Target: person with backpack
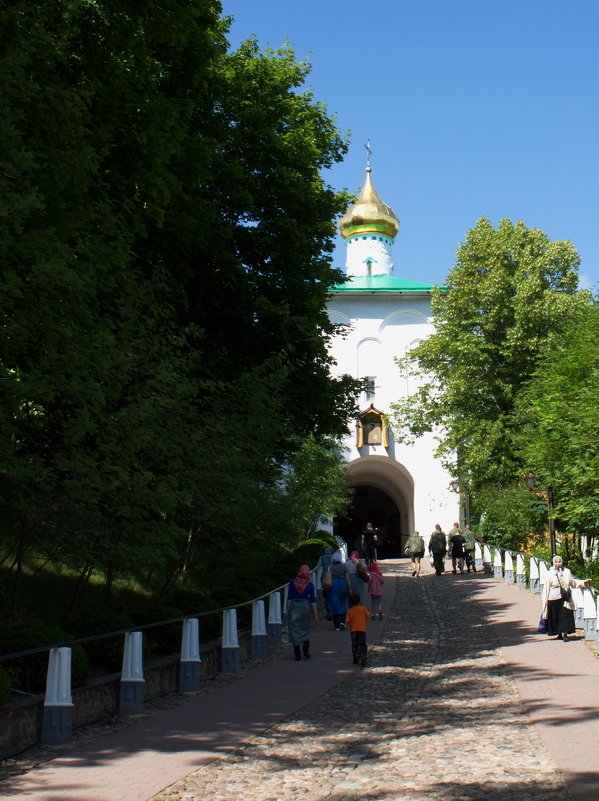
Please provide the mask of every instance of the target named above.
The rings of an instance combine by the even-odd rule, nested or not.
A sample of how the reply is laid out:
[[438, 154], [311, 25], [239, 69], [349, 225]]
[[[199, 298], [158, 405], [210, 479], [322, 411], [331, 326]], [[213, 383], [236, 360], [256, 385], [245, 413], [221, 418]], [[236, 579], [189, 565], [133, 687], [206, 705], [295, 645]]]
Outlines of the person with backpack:
[[470, 525], [466, 525], [463, 534], [465, 542], [464, 549], [467, 572], [477, 572], [475, 566], [475, 549], [476, 541], [474, 533], [471, 529]]
[[445, 555], [447, 551], [447, 545], [445, 536], [439, 524], [436, 523], [435, 530], [430, 537], [429, 542], [429, 550], [433, 559], [433, 565], [436, 575], [442, 575], [445, 569], [444, 564]]
[[466, 541], [459, 529], [454, 523], [453, 533], [449, 541], [449, 544], [452, 561], [452, 573], [456, 574], [458, 568], [463, 575], [464, 569], [464, 563], [465, 553], [464, 548]]
[[405, 552], [412, 557], [411, 558], [413, 568], [412, 577], [419, 577], [421, 568], [421, 560], [424, 555], [425, 548], [425, 544], [423, 539], [417, 530], [408, 538], [406, 545]]

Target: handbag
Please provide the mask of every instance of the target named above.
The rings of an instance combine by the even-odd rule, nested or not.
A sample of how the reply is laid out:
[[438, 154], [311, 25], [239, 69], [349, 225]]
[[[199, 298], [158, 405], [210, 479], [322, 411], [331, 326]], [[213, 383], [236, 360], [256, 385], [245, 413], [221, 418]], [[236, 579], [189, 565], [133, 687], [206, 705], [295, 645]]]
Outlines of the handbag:
[[545, 618], [541, 615], [538, 626], [538, 633], [542, 634], [546, 634], [547, 632], [547, 619]]
[[360, 577], [363, 581], [367, 582], [369, 578], [369, 573], [366, 567], [360, 562], [358, 562], [357, 568], [357, 572]]
[[558, 575], [558, 581], [560, 585], [560, 590], [561, 598], [564, 603], [572, 601], [572, 596], [570, 588], [566, 589], [561, 583]]
[[326, 591], [330, 590], [332, 586], [332, 574], [330, 569], [328, 569], [322, 579], [321, 584], [322, 590]]

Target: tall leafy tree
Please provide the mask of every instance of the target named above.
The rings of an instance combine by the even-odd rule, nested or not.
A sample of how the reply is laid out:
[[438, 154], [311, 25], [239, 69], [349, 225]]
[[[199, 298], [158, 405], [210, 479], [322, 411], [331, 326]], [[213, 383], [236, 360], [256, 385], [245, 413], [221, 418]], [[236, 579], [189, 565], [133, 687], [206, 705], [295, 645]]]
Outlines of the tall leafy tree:
[[458, 250], [456, 263], [450, 272], [446, 287], [433, 290], [432, 305], [435, 333], [416, 347], [407, 359], [407, 367], [419, 376], [419, 387], [412, 396], [398, 402], [394, 408], [394, 423], [405, 436], [433, 430], [439, 438], [439, 452], [464, 488], [474, 492], [484, 486], [505, 486], [517, 478], [522, 465], [515, 439], [520, 421], [514, 411], [516, 400], [545, 353], [556, 345], [570, 325], [584, 313], [589, 301], [589, 293], [577, 289], [578, 253], [569, 241], [550, 241], [543, 232], [504, 218], [496, 228], [486, 219], [481, 217]]
[[518, 408], [522, 428], [518, 443], [525, 466], [537, 475], [539, 486], [552, 486], [556, 514], [563, 530], [596, 538], [599, 534], [599, 409], [597, 402], [599, 387], [599, 309], [596, 300], [588, 310], [588, 314], [567, 332], [546, 355], [519, 399]]
[[253, 40], [230, 53], [217, 0], [164, 0], [17, 1], [0, 9], [0, 136], [4, 145], [0, 175], [0, 312], [4, 332], [0, 346], [0, 456], [4, 554], [18, 576], [26, 554], [57, 557], [80, 570], [83, 588], [95, 568], [104, 571], [108, 587], [116, 574], [160, 574], [164, 585], [184, 574], [197, 554], [222, 547], [222, 537], [264, 536], [255, 509], [277, 507], [280, 469], [309, 434], [339, 434], [355, 402], [352, 381], [330, 379], [326, 341], [332, 330], [325, 312], [327, 287], [341, 278], [330, 266], [335, 217], [347, 200], [324, 183], [320, 170], [343, 157], [346, 145], [323, 106], [301, 87], [309, 70], [288, 48], [263, 54]]

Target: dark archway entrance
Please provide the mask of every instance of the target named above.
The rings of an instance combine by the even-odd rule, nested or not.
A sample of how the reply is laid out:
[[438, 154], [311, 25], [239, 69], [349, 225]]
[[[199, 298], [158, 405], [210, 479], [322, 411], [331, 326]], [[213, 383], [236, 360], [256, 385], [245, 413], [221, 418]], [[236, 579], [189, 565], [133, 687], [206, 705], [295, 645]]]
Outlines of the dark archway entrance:
[[378, 558], [395, 558], [403, 556], [405, 544], [414, 526], [414, 483], [411, 475], [405, 466], [393, 459], [381, 456], [365, 456], [354, 460], [348, 464], [348, 479], [353, 491], [352, 505], [348, 517], [334, 520], [334, 531], [346, 541], [350, 550], [353, 550], [359, 537], [367, 522], [371, 522], [379, 532], [382, 545]]
[[353, 488], [353, 497], [348, 516], [335, 519], [334, 531], [347, 542], [349, 551], [358, 550], [362, 532], [367, 522], [371, 522], [378, 534], [377, 558], [396, 558], [402, 555], [402, 530], [400, 514], [393, 500], [383, 491], [375, 487], [364, 485], [359, 485]]

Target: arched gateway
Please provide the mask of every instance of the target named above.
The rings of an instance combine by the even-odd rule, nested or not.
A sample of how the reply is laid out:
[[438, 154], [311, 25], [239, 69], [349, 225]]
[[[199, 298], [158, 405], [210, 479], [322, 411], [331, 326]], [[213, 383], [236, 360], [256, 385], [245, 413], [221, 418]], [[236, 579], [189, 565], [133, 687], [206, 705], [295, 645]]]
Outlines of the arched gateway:
[[339, 374], [349, 374], [365, 380], [367, 388], [362, 399], [361, 414], [354, 433], [344, 441], [349, 482], [353, 490], [353, 503], [349, 517], [335, 521], [335, 531], [352, 546], [368, 521], [380, 529], [383, 537], [382, 557], [403, 556], [403, 547], [409, 533], [418, 529], [426, 540], [437, 522], [447, 530], [458, 517], [459, 498], [450, 488], [450, 477], [434, 454], [436, 442], [430, 433], [411, 443], [396, 442], [388, 422], [393, 402], [410, 395], [416, 388], [413, 377], [402, 371], [395, 361], [433, 332], [430, 305], [432, 286], [412, 280], [393, 277], [392, 246], [399, 229], [399, 222], [393, 210], [379, 198], [371, 181], [371, 169], [368, 165], [365, 183], [356, 203], [350, 206], [339, 222], [339, 230], [347, 245], [346, 283], [332, 287], [328, 311], [331, 320], [339, 325], [339, 333], [330, 344]]
[[379, 534], [378, 558], [395, 558], [403, 555], [406, 539], [414, 528], [414, 481], [408, 470], [396, 461], [383, 456], [367, 456], [353, 461], [348, 466], [348, 480], [353, 492], [351, 510], [349, 516], [335, 520], [335, 531], [345, 539], [351, 550], [359, 541], [365, 522], [371, 522]]

